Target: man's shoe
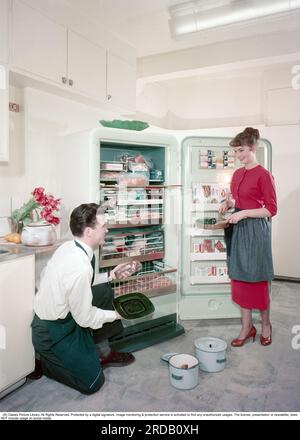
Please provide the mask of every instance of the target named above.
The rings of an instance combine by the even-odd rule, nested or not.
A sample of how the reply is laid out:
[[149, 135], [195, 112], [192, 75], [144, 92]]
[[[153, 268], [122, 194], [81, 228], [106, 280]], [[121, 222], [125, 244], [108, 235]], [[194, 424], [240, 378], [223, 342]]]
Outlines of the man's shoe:
[[40, 379], [43, 375], [42, 364], [40, 360], [36, 359], [35, 362], [35, 370], [27, 376], [27, 378], [32, 380], [36, 380]]
[[118, 352], [114, 350], [110, 350], [112, 351], [106, 356], [100, 358], [100, 362], [103, 369], [109, 367], [119, 367], [126, 366], [134, 362], [135, 361], [135, 357], [130, 353], [126, 353]]

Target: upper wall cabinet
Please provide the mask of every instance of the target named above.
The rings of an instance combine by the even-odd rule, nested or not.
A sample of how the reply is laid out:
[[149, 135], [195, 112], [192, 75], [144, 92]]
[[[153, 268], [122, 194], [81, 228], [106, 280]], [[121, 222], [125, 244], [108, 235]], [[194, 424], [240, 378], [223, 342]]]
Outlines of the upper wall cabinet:
[[49, 19], [37, 11], [31, 8], [18, 0], [13, 1], [12, 22], [12, 66], [30, 73], [40, 76], [45, 79], [51, 80], [61, 84], [66, 74], [67, 46], [67, 29]]
[[8, 33], [9, 25], [8, 27], [9, 17], [9, 0], [0, 0], [0, 63], [5, 64], [9, 63], [8, 62], [8, 39], [9, 31]]
[[129, 64], [126, 61], [108, 51], [107, 60], [107, 98], [110, 103], [133, 113], [135, 112], [136, 102], [136, 65]]
[[97, 100], [104, 101], [106, 97], [106, 50], [89, 41], [81, 36], [71, 31], [68, 31], [68, 84], [76, 90]]
[[123, 113], [135, 112], [136, 66], [122, 58], [107, 52], [106, 48], [76, 32], [55, 22], [40, 12], [30, 7], [21, 0], [13, 0], [12, 15], [12, 35], [11, 68], [13, 72], [36, 82], [38, 87], [51, 87], [52, 92], [65, 95], [74, 99], [83, 99], [93, 104], [99, 104], [122, 110]]

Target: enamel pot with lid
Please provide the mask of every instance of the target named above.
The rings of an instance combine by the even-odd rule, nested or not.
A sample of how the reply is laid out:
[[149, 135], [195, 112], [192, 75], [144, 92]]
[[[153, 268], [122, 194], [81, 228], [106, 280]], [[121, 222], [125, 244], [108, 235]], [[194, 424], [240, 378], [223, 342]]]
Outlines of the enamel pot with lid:
[[221, 339], [213, 337], [202, 337], [197, 339], [196, 339], [194, 343], [197, 357], [199, 361], [199, 366], [202, 371], [209, 372], [218, 372], [224, 370], [226, 363], [226, 355], [227, 343]]
[[186, 390], [194, 388], [198, 385], [199, 379], [199, 363], [197, 358], [191, 355], [187, 354], [177, 354], [171, 353], [162, 359], [169, 363], [169, 375], [171, 384], [177, 389]]

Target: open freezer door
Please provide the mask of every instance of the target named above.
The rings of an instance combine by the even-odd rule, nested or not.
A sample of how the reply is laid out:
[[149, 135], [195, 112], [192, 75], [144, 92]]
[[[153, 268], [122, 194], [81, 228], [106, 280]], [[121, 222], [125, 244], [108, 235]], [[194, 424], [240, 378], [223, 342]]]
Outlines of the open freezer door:
[[[127, 130], [106, 130], [96, 130], [93, 134], [92, 144], [98, 149], [98, 161], [96, 165], [100, 171], [100, 202], [108, 202], [112, 198], [115, 202], [107, 212], [107, 224], [108, 232], [101, 250], [98, 264], [100, 272], [108, 272], [117, 265], [138, 261], [140, 266], [138, 272], [125, 279], [112, 281], [111, 285], [116, 299], [121, 300], [123, 295], [145, 295], [153, 305], [153, 313], [137, 319], [122, 319], [123, 331], [110, 340], [110, 345], [119, 351], [136, 351], [182, 334], [184, 330], [178, 321], [179, 283], [180, 240], [181, 216], [180, 148], [176, 138], [171, 136], [153, 132], [134, 132]], [[131, 301], [129, 304], [134, 312], [139, 311], [137, 301]], [[130, 297], [125, 297], [129, 302]]]

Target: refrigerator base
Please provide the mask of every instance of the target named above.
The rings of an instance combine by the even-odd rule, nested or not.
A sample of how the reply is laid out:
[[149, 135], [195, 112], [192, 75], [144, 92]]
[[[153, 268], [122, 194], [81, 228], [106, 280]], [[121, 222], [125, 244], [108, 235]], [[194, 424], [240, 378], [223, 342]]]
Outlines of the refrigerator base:
[[140, 350], [150, 346], [167, 340], [180, 335], [185, 332], [184, 328], [179, 324], [177, 322], [176, 318], [177, 318], [176, 314], [166, 316], [124, 328], [122, 333], [110, 339], [110, 344], [113, 349], [122, 352], [132, 352]]

